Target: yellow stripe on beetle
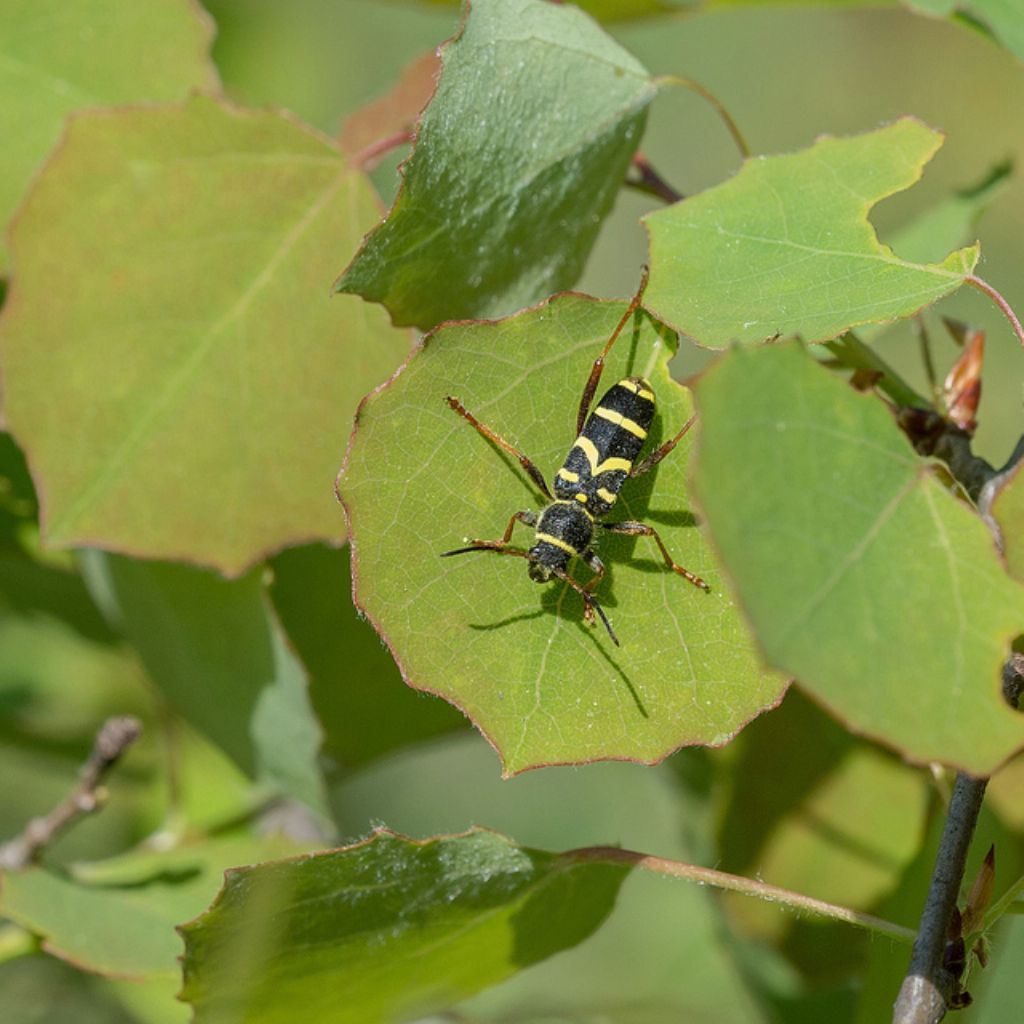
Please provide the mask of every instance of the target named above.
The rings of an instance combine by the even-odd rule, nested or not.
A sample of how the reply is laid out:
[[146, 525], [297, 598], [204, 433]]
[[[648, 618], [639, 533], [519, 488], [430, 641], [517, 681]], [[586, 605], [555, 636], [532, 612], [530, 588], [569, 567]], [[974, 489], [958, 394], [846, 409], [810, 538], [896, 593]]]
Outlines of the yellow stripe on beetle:
[[655, 399], [654, 393], [646, 387], [641, 386], [632, 380], [628, 379], [624, 379], [618, 382], [620, 386], [636, 394], [641, 398], [652, 402], [653, 403]]
[[632, 464], [629, 460], [619, 457], [609, 457], [602, 462], [598, 461], [600, 457], [595, 445], [587, 436], [580, 436], [576, 441], [574, 447], [579, 448], [585, 455], [590, 466], [592, 476], [596, 477], [606, 472], [621, 471], [628, 473], [632, 469]]
[[579, 474], [561, 467], [558, 472], [558, 477], [569, 483], [579, 483]]
[[604, 488], [597, 488], [596, 495], [608, 504], [614, 504], [617, 499], [617, 495]]
[[545, 542], [554, 546], [570, 554], [574, 555], [578, 554], [577, 550], [558, 537], [553, 536], [549, 534], [537, 532], [534, 539], [538, 542]]
[[595, 415], [620, 427], [642, 440], [647, 437], [647, 430], [631, 419], [627, 418], [617, 411], [600, 406], [593, 411]]

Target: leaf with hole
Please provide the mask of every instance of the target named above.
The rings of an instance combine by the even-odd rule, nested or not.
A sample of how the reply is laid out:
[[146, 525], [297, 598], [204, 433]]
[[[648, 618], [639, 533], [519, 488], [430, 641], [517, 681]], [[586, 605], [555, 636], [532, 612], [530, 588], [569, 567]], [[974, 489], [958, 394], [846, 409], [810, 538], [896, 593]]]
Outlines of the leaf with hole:
[[[543, 764], [611, 758], [655, 762], [683, 744], [722, 744], [748, 720], [778, 700], [784, 682], [761, 671], [744, 625], [694, 517], [685, 479], [693, 432], [650, 474], [627, 482], [609, 520], [643, 519], [657, 529], [673, 558], [712, 585], [708, 594], [667, 570], [652, 539], [604, 535], [598, 549], [608, 571], [596, 594], [623, 645], [615, 648], [604, 629], [585, 626], [581, 598], [558, 580], [538, 588], [522, 560], [481, 552], [443, 560], [440, 553], [462, 546], [463, 537], [498, 538], [515, 511], [538, 507], [543, 500], [520, 467], [447, 407], [444, 396], [455, 395], [469, 411], [529, 455], [549, 481], [572, 445], [580, 396], [594, 359], [625, 310], [622, 304], [567, 295], [503, 321], [449, 325], [430, 336], [399, 374], [362, 404], [338, 488], [351, 523], [356, 600], [386, 640], [411, 686], [441, 695], [463, 709], [496, 747], [508, 773]], [[599, 393], [627, 374], [645, 374], [653, 383], [660, 407], [646, 451], [680, 429], [692, 411], [688, 392], [670, 380], [665, 366], [673, 345], [663, 329], [638, 316], [612, 349]], [[521, 549], [531, 544], [531, 532], [519, 525], [513, 539]], [[569, 567], [586, 580], [586, 569]]]
[[430, 328], [444, 320], [504, 314], [576, 282], [604, 217], [608, 214], [640, 138], [655, 86], [643, 67], [576, 8], [534, 0], [473, 0], [462, 33], [442, 51], [443, 69], [434, 97], [421, 118], [414, 150], [404, 167], [402, 188], [389, 214], [367, 239], [335, 287], [386, 305], [395, 323]]
[[798, 344], [730, 351], [701, 378], [696, 388], [703, 429], [694, 483], [715, 544], [768, 663], [794, 677], [853, 729], [885, 741], [916, 762], [943, 762], [977, 775], [987, 775], [1024, 744], [1024, 717], [1009, 708], [1001, 694], [1002, 665], [1014, 636], [1024, 630], [1024, 587], [1009, 578], [999, 560], [990, 532], [975, 512], [941, 486], [928, 463], [917, 457], [886, 407], [872, 395], [854, 391], [815, 362]]
[[900, 258], [878, 240], [867, 215], [877, 202], [912, 185], [941, 143], [941, 135], [915, 120], [906, 118], [878, 130], [850, 138], [821, 137], [812, 147], [791, 155], [750, 158], [732, 180], [644, 217], [650, 238], [650, 283], [644, 303], [652, 312], [706, 346], [721, 347], [733, 341], [758, 342], [775, 335], [799, 334], [809, 341], [830, 339], [858, 325], [907, 317], [960, 287], [979, 257], [977, 245], [957, 250], [937, 264], [919, 264]]
[[376, 206], [369, 186], [329, 141], [278, 112], [244, 112], [209, 98], [194, 98], [183, 106], [94, 112], [74, 118], [67, 138], [37, 181], [11, 236], [16, 272], [0, 326], [0, 365], [8, 426], [25, 451], [40, 495], [45, 541], [54, 546], [89, 545], [154, 558], [190, 560], [236, 575], [271, 551], [304, 540], [344, 536], [330, 486], [358, 398], [391, 372], [408, 346], [408, 337], [386, 326], [382, 313], [351, 299], [330, 299], [326, 267], [376, 220]]

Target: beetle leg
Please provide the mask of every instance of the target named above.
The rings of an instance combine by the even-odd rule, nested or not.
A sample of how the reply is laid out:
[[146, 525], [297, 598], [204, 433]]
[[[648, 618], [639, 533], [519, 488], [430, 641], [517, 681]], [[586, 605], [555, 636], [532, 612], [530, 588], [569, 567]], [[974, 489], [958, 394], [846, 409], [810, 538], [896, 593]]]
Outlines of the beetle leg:
[[698, 576], [674, 562], [659, 535], [653, 528], [643, 523], [635, 521], [625, 521], [616, 523], [599, 523], [601, 527], [610, 532], [624, 535], [637, 536], [648, 536], [653, 538], [657, 544], [664, 558], [666, 566], [689, 581], [694, 585], [706, 591], [710, 591], [710, 586]]

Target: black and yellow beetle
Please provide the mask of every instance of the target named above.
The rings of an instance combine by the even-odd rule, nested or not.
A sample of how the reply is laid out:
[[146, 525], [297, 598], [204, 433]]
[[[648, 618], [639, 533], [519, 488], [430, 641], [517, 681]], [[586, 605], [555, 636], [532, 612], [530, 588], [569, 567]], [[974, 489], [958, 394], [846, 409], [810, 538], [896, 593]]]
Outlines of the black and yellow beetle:
[[[623, 377], [589, 410], [603, 371], [605, 358], [640, 303], [646, 281], [646, 272], [639, 290], [594, 363], [582, 394], [577, 419], [577, 436], [554, 480], [553, 495], [533, 461], [469, 413], [457, 398], [446, 395], [445, 402], [485, 437], [516, 458], [549, 502], [540, 512], [521, 510], [511, 516], [501, 540], [468, 540], [468, 546], [444, 552], [442, 558], [477, 551], [489, 551], [526, 558], [530, 578], [542, 584], [558, 577], [579, 593], [584, 601], [585, 619], [592, 624], [595, 609], [616, 646], [619, 642], [604, 611], [592, 593], [603, 577], [604, 566], [592, 547], [596, 531], [651, 537], [656, 541], [667, 567], [703, 590], [711, 589], [702, 579], [673, 561], [656, 530], [639, 521], [603, 522], [604, 517], [610, 514], [626, 479], [647, 473], [672, 451], [694, 423], [692, 416], [677, 434], [637, 464], [637, 460], [655, 415], [655, 396], [650, 384], [641, 376]], [[534, 544], [526, 552], [509, 545], [516, 521], [535, 528]], [[596, 574], [585, 586], [568, 574], [568, 564], [577, 556]]]

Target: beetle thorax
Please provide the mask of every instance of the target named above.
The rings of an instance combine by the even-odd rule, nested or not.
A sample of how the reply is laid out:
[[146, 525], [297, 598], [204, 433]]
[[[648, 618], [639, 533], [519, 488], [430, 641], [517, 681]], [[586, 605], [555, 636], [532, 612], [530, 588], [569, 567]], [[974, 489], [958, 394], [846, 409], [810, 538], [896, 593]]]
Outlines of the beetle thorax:
[[564, 571], [571, 558], [582, 554], [589, 549], [593, 535], [593, 520], [578, 502], [565, 500], [554, 502], [546, 507], [542, 512], [536, 528], [535, 542], [529, 553], [529, 575], [535, 582], [546, 582], [555, 574], [553, 570]]

